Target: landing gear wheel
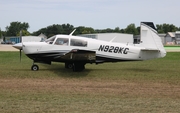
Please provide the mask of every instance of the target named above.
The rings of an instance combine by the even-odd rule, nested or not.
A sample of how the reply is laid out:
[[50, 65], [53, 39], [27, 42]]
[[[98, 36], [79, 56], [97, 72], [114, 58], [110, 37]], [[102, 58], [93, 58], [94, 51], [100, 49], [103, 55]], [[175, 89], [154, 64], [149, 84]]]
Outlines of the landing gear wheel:
[[75, 72], [79, 72], [84, 70], [85, 68], [85, 63], [74, 63], [73, 68], [74, 73]]
[[65, 63], [65, 68], [70, 69], [74, 68], [73, 67], [73, 63]]
[[38, 65], [34, 65], [36, 64], [32, 65], [31, 70], [36, 71], [40, 70], [39, 69]]

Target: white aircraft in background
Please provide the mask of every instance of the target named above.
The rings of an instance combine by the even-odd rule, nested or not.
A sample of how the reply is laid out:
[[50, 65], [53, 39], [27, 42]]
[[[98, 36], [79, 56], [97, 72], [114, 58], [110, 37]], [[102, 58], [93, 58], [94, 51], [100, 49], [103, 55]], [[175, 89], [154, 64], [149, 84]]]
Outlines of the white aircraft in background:
[[72, 68], [74, 72], [75, 71], [81, 71], [85, 69], [85, 64], [88, 63], [93, 63], [97, 64], [107, 62], [111, 62], [134, 61], [140, 61], [152, 59], [157, 58], [161, 58], [165, 56], [166, 56], [166, 52], [162, 43], [161, 39], [157, 34], [156, 28], [152, 22], [141, 22], [141, 40], [140, 44], [132, 44], [126, 43], [128, 44], [120, 43], [115, 43], [111, 41], [109, 42], [95, 39], [85, 38], [86, 37], [72, 36], [72, 35], [74, 31], [69, 35], [56, 35], [48, 39], [44, 42], [25, 42], [13, 45], [13, 47], [14, 47], [20, 50], [20, 57], [21, 55], [21, 50], [23, 50], [26, 55], [31, 59], [33, 60], [33, 64], [31, 68], [32, 70], [36, 71], [40, 68], [34, 63], [42, 63], [51, 64], [51, 62], [61, 62], [65, 63], [65, 68]]

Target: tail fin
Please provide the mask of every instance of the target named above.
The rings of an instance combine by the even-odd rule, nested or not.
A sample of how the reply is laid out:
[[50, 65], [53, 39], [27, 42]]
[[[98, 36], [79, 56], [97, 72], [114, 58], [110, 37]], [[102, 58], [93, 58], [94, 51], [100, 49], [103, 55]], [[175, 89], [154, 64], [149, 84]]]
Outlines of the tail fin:
[[160, 54], [159, 53], [158, 57], [164, 57], [166, 54], [166, 52], [162, 43], [162, 41], [160, 37], [158, 36], [157, 31], [153, 23], [151, 22], [141, 22], [141, 44], [145, 49], [143, 50], [152, 50], [150, 51], [154, 50], [159, 52]]

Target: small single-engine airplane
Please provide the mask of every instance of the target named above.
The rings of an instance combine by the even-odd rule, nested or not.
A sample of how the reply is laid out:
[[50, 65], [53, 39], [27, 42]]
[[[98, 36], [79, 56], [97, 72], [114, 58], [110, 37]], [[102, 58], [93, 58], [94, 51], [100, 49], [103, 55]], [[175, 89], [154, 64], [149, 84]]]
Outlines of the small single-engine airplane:
[[14, 47], [20, 50], [20, 59], [21, 57], [21, 50], [23, 50], [26, 55], [31, 59], [33, 60], [33, 64], [31, 68], [32, 70], [36, 71], [40, 68], [34, 63], [42, 63], [51, 64], [51, 62], [61, 62], [65, 63], [65, 68], [72, 68], [74, 72], [75, 71], [81, 71], [85, 69], [85, 64], [88, 63], [95, 63], [97, 64], [107, 62], [111, 62], [134, 61], [140, 61], [152, 59], [156, 58], [160, 58], [166, 56], [166, 52], [163, 46], [161, 39], [157, 34], [156, 28], [152, 22], [141, 22], [141, 40], [139, 44], [130, 44], [116, 43], [112, 42], [112, 39], [110, 42], [94, 39], [87, 38], [78, 36], [72, 36], [72, 35], [74, 31], [69, 35], [55, 35], [43, 42], [24, 42], [13, 45], [13, 47]]

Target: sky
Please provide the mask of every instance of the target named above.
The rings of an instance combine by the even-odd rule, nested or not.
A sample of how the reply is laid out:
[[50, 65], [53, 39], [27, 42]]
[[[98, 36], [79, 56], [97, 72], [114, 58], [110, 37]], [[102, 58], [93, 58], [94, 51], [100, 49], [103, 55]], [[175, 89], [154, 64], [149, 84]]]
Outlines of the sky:
[[134, 23], [138, 27], [142, 21], [154, 22], [155, 25], [164, 23], [169, 24], [173, 24], [178, 27], [180, 27], [180, 10], [179, 8], [180, 4], [180, 0], [0, 0], [0, 29], [5, 32], [5, 28], [10, 25], [11, 22], [25, 22], [29, 23], [30, 28], [27, 30], [31, 33], [45, 27], [55, 24], [66, 24], [68, 23], [76, 27], [80, 26], [91, 27], [95, 29], [103, 29], [110, 28], [114, 29], [114, 28], [118, 27], [122, 29], [126, 28], [129, 24]]

